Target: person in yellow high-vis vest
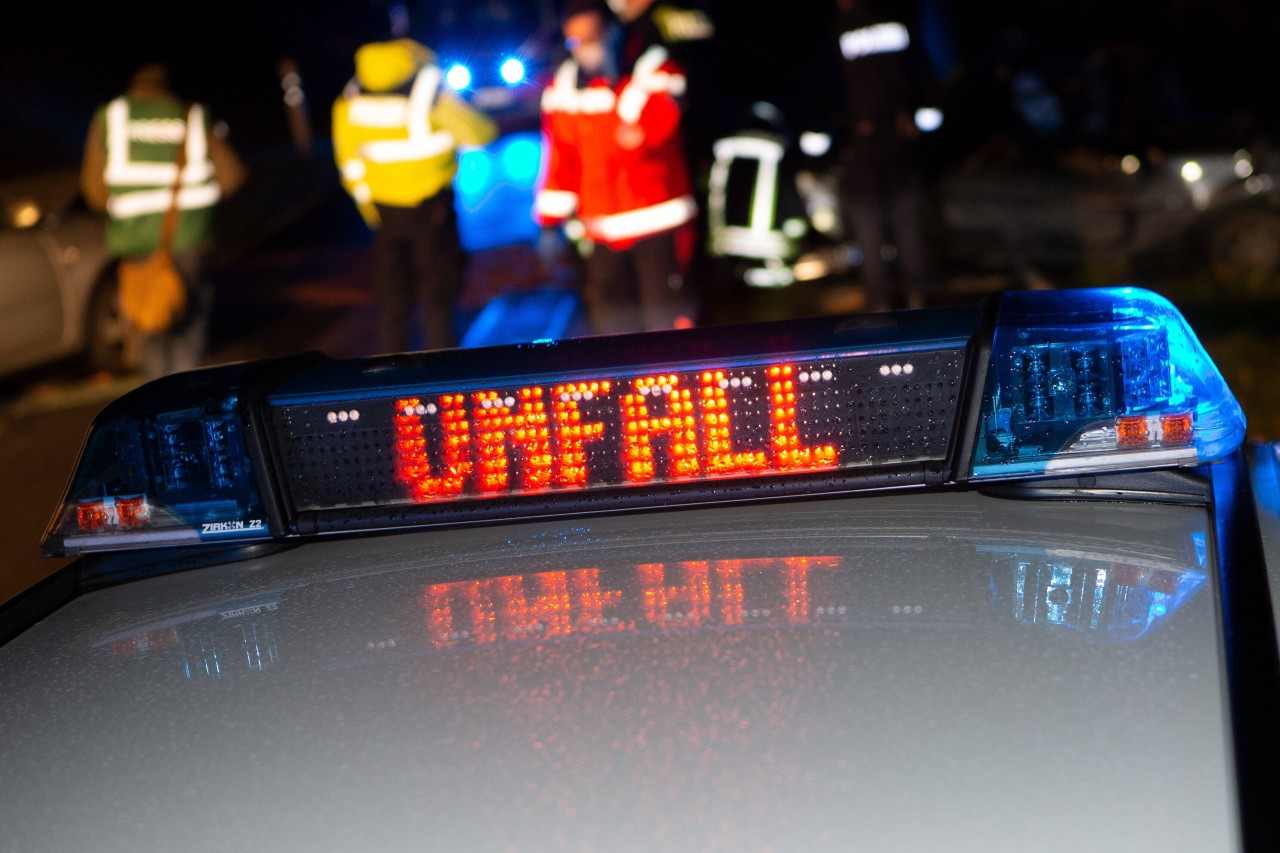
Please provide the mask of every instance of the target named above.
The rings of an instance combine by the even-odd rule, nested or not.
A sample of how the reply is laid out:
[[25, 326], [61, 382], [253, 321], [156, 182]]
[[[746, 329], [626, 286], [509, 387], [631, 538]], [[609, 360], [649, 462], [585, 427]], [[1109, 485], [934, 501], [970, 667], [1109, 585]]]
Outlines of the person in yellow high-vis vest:
[[[141, 258], [156, 250], [165, 211], [175, 202], [178, 213], [171, 246], [174, 260], [188, 286], [188, 307], [182, 318], [168, 331], [144, 337], [141, 356], [143, 378], [149, 379], [200, 366], [206, 352], [208, 327], [213, 305], [213, 287], [206, 275], [205, 261], [214, 239], [214, 209], [223, 198], [235, 192], [245, 180], [246, 169], [227, 138], [226, 124], [213, 119], [206, 104], [185, 102], [170, 90], [167, 67], [149, 62], [136, 70], [125, 93], [98, 108], [89, 126], [81, 167], [81, 189], [88, 206], [107, 215], [106, 243], [109, 254], [119, 258]], [[179, 182], [178, 159], [180, 146], [186, 159]]]
[[497, 124], [447, 89], [432, 51], [413, 40], [400, 39], [363, 45], [355, 53], [355, 75], [334, 105], [332, 119], [334, 154], [343, 185], [374, 232], [374, 277], [380, 308], [378, 347], [382, 353], [414, 349], [414, 307], [421, 305], [421, 347], [432, 349], [454, 346], [453, 309], [465, 283], [465, 253], [459, 236], [452, 183], [457, 170], [458, 146], [483, 146], [497, 137]]

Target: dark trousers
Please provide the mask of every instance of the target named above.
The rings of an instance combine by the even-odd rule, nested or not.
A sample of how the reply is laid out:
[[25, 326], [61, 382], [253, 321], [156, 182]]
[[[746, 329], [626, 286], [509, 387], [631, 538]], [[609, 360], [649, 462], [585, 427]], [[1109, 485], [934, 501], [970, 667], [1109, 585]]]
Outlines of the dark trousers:
[[[378, 347], [382, 353], [453, 347], [456, 343], [453, 326], [453, 310], [465, 284], [465, 254], [460, 241], [452, 189], [447, 189], [411, 208], [378, 205], [381, 222], [376, 234], [374, 248], [375, 287], [380, 307]], [[415, 308], [422, 312], [416, 329], [421, 331], [421, 341], [415, 340]]]
[[927, 250], [924, 240], [925, 184], [910, 144], [891, 140], [870, 140], [852, 144], [842, 149], [843, 191], [846, 214], [863, 254], [862, 266], [867, 293], [867, 308], [873, 311], [889, 310], [894, 307], [889, 260], [884, 249], [891, 243], [895, 248], [905, 307], [923, 306], [929, 270]]
[[594, 330], [598, 335], [675, 328], [682, 317], [690, 317], [694, 308], [684, 274], [691, 248], [682, 244], [683, 237], [692, 237], [692, 229], [688, 226], [641, 239], [625, 249], [614, 249], [602, 244], [594, 245], [586, 262], [585, 300]]

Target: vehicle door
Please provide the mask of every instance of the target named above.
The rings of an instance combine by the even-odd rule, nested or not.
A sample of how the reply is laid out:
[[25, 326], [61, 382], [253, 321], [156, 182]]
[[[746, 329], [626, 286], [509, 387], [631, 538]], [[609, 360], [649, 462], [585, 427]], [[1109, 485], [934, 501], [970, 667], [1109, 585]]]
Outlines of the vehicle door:
[[42, 211], [32, 199], [0, 199], [3, 204], [3, 219], [0, 223], [0, 372], [12, 372], [38, 363], [59, 349], [63, 341], [64, 310], [55, 266], [56, 244], [40, 223]]

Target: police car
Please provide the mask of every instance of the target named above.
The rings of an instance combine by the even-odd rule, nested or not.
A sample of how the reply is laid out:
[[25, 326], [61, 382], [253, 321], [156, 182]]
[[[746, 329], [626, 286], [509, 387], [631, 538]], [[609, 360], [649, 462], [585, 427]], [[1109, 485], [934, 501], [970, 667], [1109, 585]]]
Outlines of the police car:
[[1247, 440], [1240, 406], [1175, 307], [1149, 290], [1117, 289], [997, 293], [978, 305], [340, 360], [311, 355], [203, 369], [138, 387], [99, 414], [42, 544], [47, 553], [80, 557], [5, 612], [0, 659], [0, 848], [14, 850], [1153, 850], [1273, 849], [1277, 697], [1275, 587], [1280, 581], [1280, 449]]

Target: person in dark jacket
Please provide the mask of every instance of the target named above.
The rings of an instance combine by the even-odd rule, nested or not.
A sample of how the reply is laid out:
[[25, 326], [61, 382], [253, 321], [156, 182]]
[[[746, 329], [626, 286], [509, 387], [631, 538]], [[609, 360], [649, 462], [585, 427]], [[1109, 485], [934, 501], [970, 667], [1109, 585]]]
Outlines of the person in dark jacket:
[[842, 193], [847, 217], [862, 251], [868, 310], [888, 310], [895, 307], [890, 262], [895, 259], [901, 282], [901, 305], [918, 308], [925, 304], [930, 265], [923, 233], [926, 187], [920, 156], [916, 111], [928, 103], [931, 88], [926, 64], [909, 14], [880, 0], [837, 0], [834, 21], [834, 40], [840, 68], [839, 160], [842, 174]]

